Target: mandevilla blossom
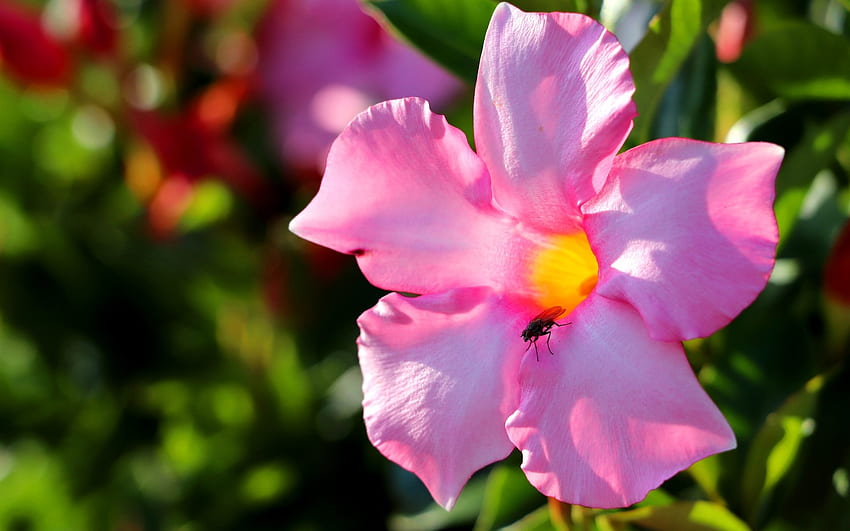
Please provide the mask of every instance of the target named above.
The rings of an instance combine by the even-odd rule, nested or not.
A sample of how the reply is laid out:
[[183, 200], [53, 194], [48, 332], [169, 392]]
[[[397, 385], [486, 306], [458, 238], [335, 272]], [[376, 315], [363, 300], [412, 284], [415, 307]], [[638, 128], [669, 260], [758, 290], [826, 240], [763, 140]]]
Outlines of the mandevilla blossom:
[[[520, 449], [527, 479], [544, 494], [569, 503], [605, 508], [631, 505], [665, 480], [701, 458], [736, 447], [731, 427], [697, 382], [680, 341], [709, 334], [728, 323], [761, 292], [772, 269], [778, 234], [772, 207], [774, 180], [784, 151], [766, 142], [722, 145], [677, 138], [654, 141], [617, 155], [636, 116], [627, 57], [615, 37], [591, 19], [574, 13], [525, 13], [503, 2], [496, 8], [486, 35], [475, 94], [474, 129], [477, 153], [470, 149], [463, 133], [429, 110], [427, 102], [414, 98], [383, 102], [358, 115], [332, 145], [321, 190], [290, 228], [303, 238], [355, 256], [368, 279], [378, 287], [421, 296], [388, 295], [360, 317], [359, 355], [364, 379], [364, 413], [369, 439], [384, 455], [420, 477], [438, 503], [451, 509], [467, 479], [477, 470]], [[569, 310], [552, 331], [549, 347], [539, 342], [539, 361], [520, 335], [536, 314], [557, 305]]]
[[754, 0], [733, 0], [726, 5], [721, 13], [715, 34], [716, 48], [716, 54], [719, 61], [729, 63], [736, 61], [740, 56], [747, 42], [752, 38], [755, 27], [755, 9]]
[[323, 169], [329, 147], [334, 139], [355, 116], [370, 105], [386, 99], [418, 95], [440, 103], [449, 101], [460, 90], [460, 83], [420, 54], [396, 39], [374, 19], [362, 11], [358, 0], [273, 0], [264, 16], [258, 43], [259, 53], [258, 75], [261, 95], [268, 102], [282, 157], [288, 167], [316, 177]]

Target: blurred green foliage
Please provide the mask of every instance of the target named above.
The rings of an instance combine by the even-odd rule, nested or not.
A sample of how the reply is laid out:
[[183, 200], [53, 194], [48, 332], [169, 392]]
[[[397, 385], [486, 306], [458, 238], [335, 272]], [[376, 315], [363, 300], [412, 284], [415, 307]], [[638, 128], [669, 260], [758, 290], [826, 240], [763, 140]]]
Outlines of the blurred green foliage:
[[[837, 233], [850, 214], [850, 3], [837, 0], [776, 0], [755, 2], [754, 33], [736, 62], [722, 65], [713, 54], [717, 19], [726, 2], [715, 0], [655, 1], [653, 21], [621, 19], [617, 23], [650, 28], [631, 54], [640, 116], [629, 144], [671, 134], [715, 141], [767, 140], [783, 145], [788, 153], [777, 183], [777, 211], [782, 231], [777, 269], [762, 296], [724, 331], [685, 345], [699, 378], [734, 427], [740, 448], [695, 464], [627, 511], [601, 511], [548, 504], [523, 478], [516, 454], [474, 477], [451, 514], [433, 505], [419, 481], [382, 458], [368, 443], [360, 417], [354, 319], [379, 297], [349, 260], [300, 242], [285, 231], [288, 219], [306, 203], [316, 186], [300, 184], [276, 160], [264, 111], [255, 102], [241, 109], [232, 134], [262, 170], [276, 198], [273, 209], [259, 209], [216, 179], [199, 183], [173, 231], [163, 238], [150, 232], [148, 198], [127, 169], [140, 160], [139, 139], [119, 110], [126, 94], [112, 64], [83, 60], [70, 87], [43, 91], [0, 76], [0, 414], [0, 524], [5, 529], [412, 529], [471, 528], [624, 530], [850, 529], [850, 377], [847, 334], [826, 318], [822, 271]], [[365, 0], [406, 38], [470, 83], [474, 82], [480, 46], [494, 2], [490, 0]], [[170, 56], [164, 46], [181, 2], [117, 1], [131, 58], [156, 68], [164, 106], [180, 107], [218, 74]], [[181, 30], [184, 45], [223, 38], [234, 31], [252, 32], [262, 14], [262, 2], [243, 2], [220, 17], [198, 17]], [[525, 9], [579, 10], [599, 18], [607, 7], [600, 1], [516, 1]]]

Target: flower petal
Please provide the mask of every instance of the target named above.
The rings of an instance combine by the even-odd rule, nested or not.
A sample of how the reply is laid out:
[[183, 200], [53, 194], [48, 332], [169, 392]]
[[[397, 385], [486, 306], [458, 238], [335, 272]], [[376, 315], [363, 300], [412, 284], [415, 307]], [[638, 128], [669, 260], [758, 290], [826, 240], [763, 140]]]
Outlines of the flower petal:
[[635, 87], [628, 69], [628, 58], [615, 37], [590, 18], [574, 13], [525, 13], [503, 2], [496, 8], [485, 38], [475, 95], [474, 122], [476, 147], [492, 175], [495, 199], [500, 206], [523, 221], [554, 232], [563, 232], [577, 221], [579, 204], [593, 195], [603, 184], [613, 159], [630, 131], [636, 111], [631, 99]]
[[489, 177], [482, 162], [469, 147], [463, 133], [447, 124], [443, 116], [432, 113], [424, 100], [410, 98], [381, 103], [360, 114], [337, 139], [331, 149], [324, 178], [316, 198], [291, 222], [290, 229], [303, 238], [344, 253], [355, 254], [364, 273], [374, 285], [390, 290], [418, 293], [435, 293], [463, 286], [493, 285], [516, 267], [504, 247], [513, 233], [513, 221], [492, 207]]
[[584, 205], [585, 227], [600, 266], [597, 291], [604, 296], [629, 302], [638, 310], [655, 339], [673, 341], [705, 336], [725, 325], [752, 302], [765, 285], [773, 266], [778, 233], [773, 208], [774, 182], [783, 154], [782, 148], [768, 143], [714, 144], [683, 139], [663, 139], [640, 146], [617, 157], [608, 182], [598, 197]]
[[387, 295], [373, 308], [360, 317], [359, 357], [364, 379], [364, 415], [370, 441], [387, 457], [420, 477], [437, 502], [448, 509], [453, 505], [463, 486], [475, 471], [508, 455], [513, 448], [504, 430], [505, 419], [515, 409], [518, 396], [516, 377], [522, 352], [522, 342], [518, 332], [522, 326], [515, 311], [486, 288], [470, 288], [414, 298], [393, 294]]
[[572, 325], [554, 330], [551, 337], [552, 356], [528, 357], [523, 361], [520, 374], [521, 396], [519, 408], [507, 421], [508, 436], [523, 453], [523, 468], [530, 482], [544, 494], [568, 503], [600, 508], [624, 507], [641, 500], [652, 489], [674, 474], [706, 456], [736, 447], [734, 436], [724, 418], [699, 385], [679, 344], [654, 341], [648, 337], [643, 322], [629, 305], [593, 294], [570, 315]]

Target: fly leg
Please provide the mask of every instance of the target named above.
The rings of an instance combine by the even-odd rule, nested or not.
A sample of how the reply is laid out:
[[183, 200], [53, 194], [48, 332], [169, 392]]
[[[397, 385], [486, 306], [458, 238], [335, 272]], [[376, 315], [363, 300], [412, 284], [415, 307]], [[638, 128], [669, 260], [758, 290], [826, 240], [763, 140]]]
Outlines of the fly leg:
[[[551, 337], [551, 331], [546, 332], [547, 340], [547, 347], [549, 350], [551, 355], [554, 355], [549, 344], [549, 341]], [[563, 323], [552, 322], [551, 325], [557, 326], [559, 327], [568, 325], [572, 324], [571, 322]]]
[[537, 340], [536, 336], [535, 338], [527, 340], [528, 344], [525, 350], [526, 353], [532, 345], [533, 344], [535, 348], [535, 355], [538, 362], [539, 362], [539, 355], [536, 343]]
[[551, 337], [551, 332], [547, 332], [545, 335], [547, 336], [547, 349], [549, 350], [550, 354], [550, 355], [554, 355], [554, 354], [551, 349], [549, 342]]

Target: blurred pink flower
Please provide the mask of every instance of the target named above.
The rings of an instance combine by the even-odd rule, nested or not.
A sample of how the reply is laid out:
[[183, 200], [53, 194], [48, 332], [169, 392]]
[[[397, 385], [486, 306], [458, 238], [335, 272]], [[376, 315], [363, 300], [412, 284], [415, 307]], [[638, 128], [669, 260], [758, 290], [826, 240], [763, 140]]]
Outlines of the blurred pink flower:
[[321, 172], [330, 144], [352, 118], [372, 104], [387, 99], [418, 96], [440, 103], [455, 95], [461, 86], [458, 81], [416, 52], [396, 40], [373, 19], [361, 11], [357, 0], [273, 0], [265, 17], [259, 40], [259, 73], [262, 94], [273, 112], [273, 123], [283, 159], [293, 168], [312, 173]]
[[0, 2], [0, 70], [22, 82], [38, 85], [63, 86], [67, 83], [72, 67], [70, 55], [61, 43], [45, 31], [41, 21], [40, 13], [22, 5], [17, 5], [11, 2]]
[[[471, 473], [519, 448], [526, 477], [540, 492], [565, 502], [605, 508], [634, 504], [666, 479], [703, 457], [735, 447], [735, 435], [693, 375], [680, 341], [708, 335], [729, 322], [758, 296], [772, 270], [778, 234], [772, 207], [775, 176], [784, 153], [781, 148], [768, 143], [714, 144], [678, 138], [657, 140], [616, 155], [632, 128], [634, 87], [626, 56], [616, 39], [595, 21], [579, 14], [529, 14], [503, 3], [496, 8], [484, 43], [474, 101], [475, 154], [462, 134], [418, 97], [384, 102], [359, 115], [333, 143], [318, 196], [291, 222], [291, 230], [303, 238], [355, 256], [366, 277], [378, 287], [422, 296], [388, 295], [360, 317], [359, 355], [364, 378], [364, 413], [369, 439], [385, 456], [420, 476], [438, 503], [450, 509]], [[557, 305], [569, 311], [550, 335], [552, 356], [541, 342], [539, 361], [520, 336], [535, 314]]]
[[754, 31], [755, 13], [754, 0], [732, 0], [724, 8], [719, 19], [715, 35], [716, 49], [716, 54], [719, 61], [729, 63], [736, 61], [740, 56], [746, 43], [750, 40]]

